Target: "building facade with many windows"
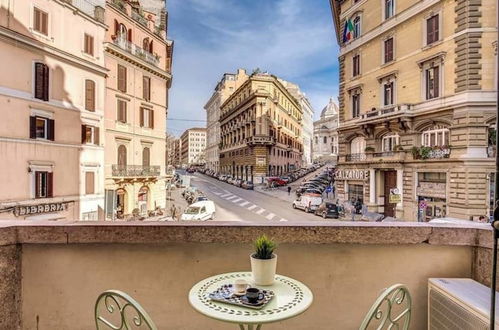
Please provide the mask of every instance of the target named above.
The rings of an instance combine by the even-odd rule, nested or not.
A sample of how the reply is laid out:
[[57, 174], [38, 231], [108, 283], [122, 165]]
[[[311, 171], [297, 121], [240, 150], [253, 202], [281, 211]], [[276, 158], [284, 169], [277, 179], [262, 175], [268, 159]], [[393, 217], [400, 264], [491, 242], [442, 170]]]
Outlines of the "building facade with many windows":
[[221, 106], [220, 126], [221, 132], [220, 169], [221, 173], [228, 174], [241, 179], [250, 180], [256, 183], [263, 183], [266, 176], [282, 175], [301, 167], [302, 163], [303, 144], [302, 139], [302, 111], [299, 103], [279, 80], [276, 76], [265, 73], [254, 73]]
[[340, 200], [360, 200], [372, 211], [406, 220], [423, 221], [446, 216], [472, 220], [491, 213], [491, 174], [494, 170], [493, 151], [492, 145], [495, 139], [495, 116], [496, 96], [495, 85], [497, 33], [496, 8], [497, 2], [492, 0], [464, 1], [436, 0], [419, 1], [407, 0], [353, 0], [335, 1], [331, 0], [331, 4], [337, 37], [340, 45], [339, 128], [339, 161], [336, 182]]
[[166, 120], [168, 101], [168, 91], [171, 85], [171, 72], [173, 44], [166, 36], [167, 17], [166, 8], [157, 15], [142, 8], [139, 1], [106, 1], [106, 23], [108, 27], [104, 44], [106, 67], [109, 71], [106, 86], [105, 129], [106, 170], [105, 175], [106, 203], [106, 218], [110, 219], [145, 216], [155, 209], [165, 207], [165, 179], [166, 171], [165, 156]]
[[237, 73], [226, 73], [218, 83], [212, 95], [204, 107], [206, 111], [207, 123], [206, 167], [216, 172], [219, 172], [219, 156], [220, 134], [220, 106], [238, 87], [248, 79], [245, 69], [238, 69]]
[[67, 1], [49, 0], [18, 1], [2, 0], [0, 5], [0, 59], [2, 66], [0, 77], [0, 151], [3, 156], [3, 165], [0, 176], [3, 188], [0, 193], [0, 210], [3, 219], [50, 220], [60, 219], [71, 220], [96, 220], [103, 217], [104, 197], [103, 185], [104, 157], [101, 135], [102, 121], [105, 103], [103, 90], [106, 74], [102, 52], [102, 45], [106, 29], [104, 22], [104, 3], [83, 1], [73, 4]]
[[205, 165], [206, 161], [206, 146], [207, 134], [205, 128], [190, 128], [183, 133], [180, 138], [180, 156], [182, 166], [186, 167], [194, 165]]

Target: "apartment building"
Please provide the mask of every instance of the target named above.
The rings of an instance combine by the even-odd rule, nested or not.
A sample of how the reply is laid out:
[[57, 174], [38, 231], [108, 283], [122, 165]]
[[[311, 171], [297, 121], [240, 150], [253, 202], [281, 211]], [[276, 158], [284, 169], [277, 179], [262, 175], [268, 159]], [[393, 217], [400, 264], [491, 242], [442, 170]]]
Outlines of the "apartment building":
[[104, 22], [104, 1], [84, 1], [72, 2], [57, 0], [1, 0], [0, 6], [0, 60], [2, 64], [0, 78], [0, 152], [3, 156], [0, 177], [3, 188], [0, 192], [0, 210], [2, 219], [33, 220], [53, 220], [57, 219], [74, 220], [95, 220], [103, 217], [104, 199], [103, 181], [104, 157], [101, 135], [105, 102], [103, 90], [106, 74], [102, 46], [106, 29]]
[[175, 161], [175, 146], [177, 138], [174, 137], [174, 136], [167, 133], [166, 135], [165, 146], [166, 150], [165, 151], [165, 162], [167, 170], [167, 174], [169, 172], [168, 169], [170, 169], [170, 171], [176, 166], [174, 165]]
[[267, 73], [253, 73], [246, 82], [239, 87], [221, 106], [220, 124], [221, 134], [220, 161], [220, 171], [225, 174], [229, 174], [235, 177], [263, 184], [265, 176], [280, 175], [301, 167], [302, 163], [303, 144], [302, 139], [302, 111], [299, 103], [276, 77]]
[[443, 216], [470, 219], [491, 214], [492, 208], [494, 160], [496, 89], [497, 23], [496, 12], [497, 0], [464, 1], [444, 0], [356, 0], [334, 1], [330, 0], [337, 37], [340, 46], [339, 127], [339, 161], [337, 175], [338, 192], [341, 200], [361, 200], [370, 210], [405, 220], [424, 221]]
[[338, 106], [331, 97], [328, 103], [321, 112], [320, 119], [313, 123], [313, 159], [317, 161], [336, 161], [338, 154], [338, 117], [339, 111]]
[[206, 145], [207, 137], [206, 128], [190, 128], [184, 132], [181, 136], [180, 140], [181, 158], [181, 162], [182, 166], [187, 167], [193, 165], [204, 165], [206, 162]]
[[176, 138], [174, 142], [174, 147], [173, 164], [175, 168], [181, 167], [182, 163], [182, 156], [181, 158], [182, 152], [182, 141], [180, 138]]
[[219, 156], [220, 134], [220, 106], [238, 87], [248, 79], [248, 75], [244, 69], [238, 69], [237, 73], [225, 73], [220, 81], [218, 82], [212, 95], [204, 107], [206, 111], [207, 121], [207, 125], [206, 166], [207, 168], [216, 172], [219, 172]]
[[122, 0], [107, 0], [106, 5], [106, 23], [108, 27], [104, 43], [106, 67], [108, 71], [108, 77], [106, 83], [105, 130], [105, 167], [106, 219], [125, 219], [132, 216], [147, 216], [151, 210], [165, 207], [165, 180], [166, 170], [165, 157], [166, 119], [168, 103], [168, 91], [171, 85], [172, 77], [171, 73], [173, 42], [167, 39], [167, 14], [164, 8], [159, 14], [148, 11], [140, 5], [140, 1]]

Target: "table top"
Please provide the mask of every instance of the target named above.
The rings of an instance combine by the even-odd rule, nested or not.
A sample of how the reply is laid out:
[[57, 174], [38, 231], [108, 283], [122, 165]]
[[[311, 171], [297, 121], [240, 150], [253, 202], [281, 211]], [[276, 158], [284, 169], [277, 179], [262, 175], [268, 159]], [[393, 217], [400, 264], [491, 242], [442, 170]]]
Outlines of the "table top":
[[285, 276], [280, 275], [276, 275], [274, 284], [269, 286], [256, 286], [259, 288], [272, 291], [276, 294], [266, 306], [259, 310], [236, 306], [220, 302], [213, 301], [208, 297], [209, 293], [213, 292], [223, 285], [228, 284], [233, 284], [236, 279], [243, 279], [252, 284], [252, 278], [251, 272], [234, 272], [214, 276], [204, 279], [193, 286], [189, 293], [189, 302], [197, 311], [211, 318], [227, 322], [241, 324], [261, 324], [275, 322], [291, 318], [300, 314], [307, 310], [313, 301], [313, 295], [309, 288], [301, 282]]

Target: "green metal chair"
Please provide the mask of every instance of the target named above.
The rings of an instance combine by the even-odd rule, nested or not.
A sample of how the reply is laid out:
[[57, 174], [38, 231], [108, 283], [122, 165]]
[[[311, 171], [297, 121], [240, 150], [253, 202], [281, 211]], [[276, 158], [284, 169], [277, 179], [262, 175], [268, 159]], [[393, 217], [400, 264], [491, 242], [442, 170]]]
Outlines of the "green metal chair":
[[[138, 302], [125, 293], [117, 290], [107, 290], [98, 296], [95, 306], [95, 315], [96, 329], [128, 330], [140, 327], [141, 329], [158, 330], [151, 318]], [[104, 312], [101, 315], [100, 311]]]
[[[384, 290], [380, 296], [379, 296], [365, 317], [359, 329], [359, 330], [374, 329], [380, 330], [383, 329], [390, 329], [405, 330], [409, 329], [412, 304], [411, 296], [406, 286], [401, 284], [396, 284]], [[392, 310], [395, 306], [396, 311]]]

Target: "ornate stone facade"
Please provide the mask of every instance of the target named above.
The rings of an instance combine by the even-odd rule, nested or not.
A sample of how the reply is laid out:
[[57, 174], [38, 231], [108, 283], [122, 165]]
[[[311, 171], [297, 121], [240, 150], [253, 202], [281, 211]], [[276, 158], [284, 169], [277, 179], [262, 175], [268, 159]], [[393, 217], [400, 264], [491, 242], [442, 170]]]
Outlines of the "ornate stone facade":
[[314, 122], [313, 153], [313, 160], [324, 161], [336, 161], [338, 154], [338, 115], [339, 109], [337, 105], [331, 98], [328, 104], [323, 109], [321, 112], [320, 119]]

